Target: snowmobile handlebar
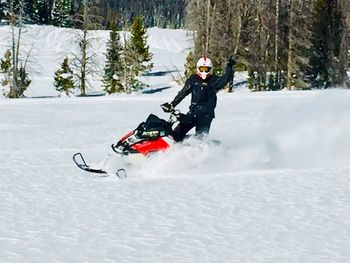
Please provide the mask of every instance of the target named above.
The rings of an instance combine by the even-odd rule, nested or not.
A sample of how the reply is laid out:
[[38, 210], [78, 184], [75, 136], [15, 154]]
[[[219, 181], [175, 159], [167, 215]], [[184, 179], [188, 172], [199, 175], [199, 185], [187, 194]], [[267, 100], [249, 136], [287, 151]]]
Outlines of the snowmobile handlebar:
[[169, 120], [168, 122], [172, 124], [173, 124], [178, 121], [180, 121], [180, 119], [186, 114], [181, 113], [181, 111], [177, 109], [174, 109], [169, 112], [170, 113]]

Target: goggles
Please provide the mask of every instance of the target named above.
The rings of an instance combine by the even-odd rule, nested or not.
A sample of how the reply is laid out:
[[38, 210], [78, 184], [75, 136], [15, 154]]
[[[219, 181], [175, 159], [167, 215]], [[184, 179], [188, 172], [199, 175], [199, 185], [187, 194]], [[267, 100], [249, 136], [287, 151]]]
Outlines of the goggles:
[[209, 73], [211, 69], [210, 67], [202, 66], [201, 65], [198, 69], [200, 73], [201, 72]]

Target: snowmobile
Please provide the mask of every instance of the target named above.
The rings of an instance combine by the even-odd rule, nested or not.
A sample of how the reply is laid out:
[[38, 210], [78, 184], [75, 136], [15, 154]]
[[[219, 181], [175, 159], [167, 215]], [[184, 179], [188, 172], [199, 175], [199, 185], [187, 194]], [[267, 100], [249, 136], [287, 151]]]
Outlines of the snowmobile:
[[[184, 116], [179, 110], [173, 110], [170, 114], [169, 120], [167, 121], [158, 117], [153, 114], [149, 115], [145, 122], [140, 123], [137, 128], [131, 131], [124, 136], [115, 144], [111, 145], [112, 150], [120, 157], [124, 158], [136, 155], [149, 156], [153, 153], [166, 151], [170, 148], [173, 141], [172, 136], [172, 126]], [[81, 169], [88, 172], [107, 175], [110, 173], [105, 169], [104, 165], [91, 165], [87, 164], [82, 154], [79, 152], [73, 155], [73, 162]], [[125, 168], [120, 168], [115, 173], [118, 178], [125, 178], [127, 177]]]

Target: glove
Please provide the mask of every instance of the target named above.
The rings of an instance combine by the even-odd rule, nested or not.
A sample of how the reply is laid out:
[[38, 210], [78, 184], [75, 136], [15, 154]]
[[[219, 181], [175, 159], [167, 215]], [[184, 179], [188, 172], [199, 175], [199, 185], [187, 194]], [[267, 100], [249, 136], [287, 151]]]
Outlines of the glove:
[[187, 117], [186, 119], [186, 117], [188, 116], [182, 113], [180, 113], [178, 119], [178, 120], [181, 124], [181, 122], [186, 122]]
[[161, 105], [160, 105], [163, 110], [163, 111], [168, 113], [174, 111], [174, 108], [172, 104], [170, 103], [165, 103]]
[[236, 62], [236, 60], [235, 55], [231, 55], [228, 60], [227, 65], [231, 67], [235, 66]]

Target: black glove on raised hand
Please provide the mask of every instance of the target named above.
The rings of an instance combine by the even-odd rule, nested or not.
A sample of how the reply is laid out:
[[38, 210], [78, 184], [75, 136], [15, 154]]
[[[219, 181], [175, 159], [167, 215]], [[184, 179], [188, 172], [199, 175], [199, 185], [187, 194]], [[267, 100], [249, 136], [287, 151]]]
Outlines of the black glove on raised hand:
[[174, 111], [174, 108], [172, 104], [167, 102], [168, 103], [165, 103], [161, 105], [160, 105], [163, 110], [163, 111], [168, 113]]
[[228, 60], [227, 65], [231, 67], [235, 66], [236, 62], [236, 58], [235, 55], [231, 55]]

